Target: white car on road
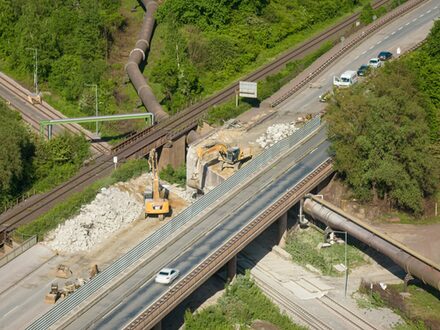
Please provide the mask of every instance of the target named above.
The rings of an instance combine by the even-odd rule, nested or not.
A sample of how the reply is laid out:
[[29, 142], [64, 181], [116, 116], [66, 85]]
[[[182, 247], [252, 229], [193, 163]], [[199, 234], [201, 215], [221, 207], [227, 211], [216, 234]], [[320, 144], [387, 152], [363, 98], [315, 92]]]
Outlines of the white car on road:
[[159, 271], [155, 278], [155, 282], [158, 283], [165, 284], [169, 284], [173, 282], [178, 276], [179, 275], [179, 271], [177, 269], [169, 268], [164, 268]]
[[368, 65], [373, 68], [378, 68], [382, 66], [382, 63], [379, 58], [371, 58], [369, 61]]

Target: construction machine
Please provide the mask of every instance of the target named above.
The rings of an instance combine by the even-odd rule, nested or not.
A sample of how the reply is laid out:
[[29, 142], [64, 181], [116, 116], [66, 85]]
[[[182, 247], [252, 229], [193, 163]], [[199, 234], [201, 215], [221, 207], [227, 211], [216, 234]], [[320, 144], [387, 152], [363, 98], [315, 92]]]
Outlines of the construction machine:
[[239, 146], [229, 147], [221, 143], [217, 143], [212, 146], [207, 146], [197, 148], [197, 154], [199, 163], [203, 163], [203, 159], [205, 155], [210, 154], [214, 152], [218, 152], [218, 156], [217, 160], [222, 163], [222, 169], [229, 167], [234, 168], [234, 170], [238, 170], [244, 162], [252, 158], [252, 154], [248, 151], [242, 151]]
[[208, 145], [202, 146], [197, 149], [197, 157], [194, 170], [187, 183], [190, 187], [200, 190], [203, 190], [206, 168], [219, 162], [221, 163], [221, 171], [226, 168], [232, 168], [236, 171], [248, 160], [252, 158], [252, 154], [250, 150], [242, 150], [239, 146], [229, 147], [221, 143], [216, 143]]
[[157, 216], [161, 220], [170, 213], [170, 207], [169, 202], [167, 198], [167, 193], [165, 189], [160, 185], [159, 181], [159, 177], [157, 165], [157, 154], [155, 149], [150, 151], [149, 158], [149, 163], [152, 174], [153, 180], [152, 185], [152, 189], [148, 190], [144, 193], [145, 211], [145, 217], [153, 216]]

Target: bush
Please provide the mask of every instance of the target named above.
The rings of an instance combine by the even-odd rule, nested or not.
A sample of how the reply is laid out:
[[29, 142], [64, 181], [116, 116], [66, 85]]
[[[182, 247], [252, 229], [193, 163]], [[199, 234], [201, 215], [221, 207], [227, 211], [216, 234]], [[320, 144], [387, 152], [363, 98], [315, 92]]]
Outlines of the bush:
[[176, 169], [175, 169], [170, 165], [169, 164], [161, 171], [160, 172], [160, 177], [161, 179], [170, 183], [176, 184], [181, 187], [184, 187], [186, 184], [186, 168], [185, 164], [182, 165]]
[[219, 300], [217, 305], [209, 307], [196, 314], [191, 314], [188, 310], [185, 314], [185, 329], [197, 330], [208, 329], [233, 329], [237, 323], [247, 328], [254, 320], [265, 320], [284, 330], [295, 329], [305, 329], [293, 323], [287, 315], [281, 313], [278, 307], [273, 304], [261, 291], [255, 283], [250, 278], [249, 271], [245, 275], [238, 275], [235, 281], [226, 287], [226, 291]]

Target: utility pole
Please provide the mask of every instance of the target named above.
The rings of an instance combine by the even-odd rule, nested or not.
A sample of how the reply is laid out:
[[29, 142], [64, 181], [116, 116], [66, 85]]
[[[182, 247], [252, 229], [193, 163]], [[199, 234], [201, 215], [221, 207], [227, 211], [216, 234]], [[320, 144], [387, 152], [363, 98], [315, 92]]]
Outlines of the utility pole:
[[[93, 87], [95, 88], [95, 116], [98, 117], [98, 88], [97, 84], [86, 84], [86, 86]], [[98, 136], [99, 127], [98, 126], [98, 121], [96, 121], [96, 136]]]
[[34, 57], [35, 61], [34, 70], [34, 80], [35, 94], [37, 95], [39, 94], [38, 83], [38, 49], [34, 48], [27, 48], [27, 50], [35, 51], [34, 52]]

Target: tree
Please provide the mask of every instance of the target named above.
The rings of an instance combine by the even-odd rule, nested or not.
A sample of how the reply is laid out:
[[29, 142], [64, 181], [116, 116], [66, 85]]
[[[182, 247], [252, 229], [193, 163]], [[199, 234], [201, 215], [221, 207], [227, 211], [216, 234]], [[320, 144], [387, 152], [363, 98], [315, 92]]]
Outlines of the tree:
[[338, 91], [333, 102], [328, 107], [329, 134], [335, 154], [335, 169], [340, 172], [359, 198], [366, 200], [373, 198], [384, 198], [391, 201], [396, 206], [417, 213], [422, 211], [423, 198], [434, 193], [438, 185], [438, 164], [433, 162], [429, 150], [431, 145], [426, 114], [423, 107], [425, 99], [418, 89], [416, 76], [400, 60], [386, 65], [384, 69], [376, 73], [364, 84], [359, 84], [350, 89]]
[[20, 118], [18, 114], [11, 111], [1, 101], [0, 106], [0, 139], [2, 142], [2, 146], [0, 149], [0, 205], [4, 205], [10, 198], [23, 192], [29, 183], [32, 176], [32, 169], [30, 166], [30, 159], [32, 158], [34, 150], [29, 132], [26, 129], [20, 122]]

